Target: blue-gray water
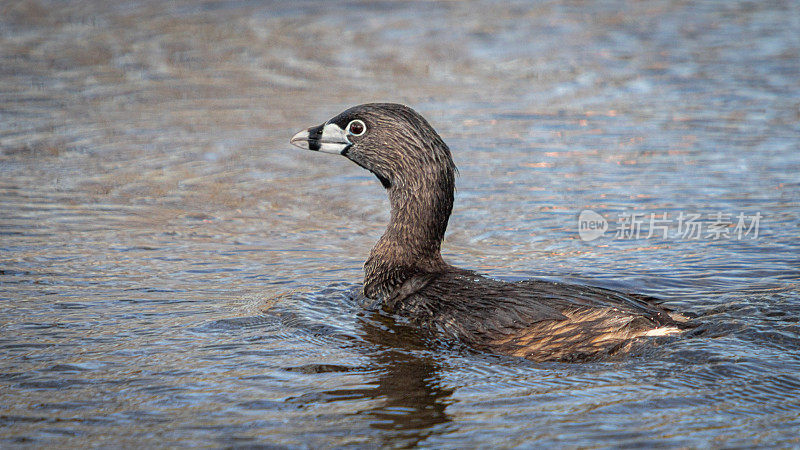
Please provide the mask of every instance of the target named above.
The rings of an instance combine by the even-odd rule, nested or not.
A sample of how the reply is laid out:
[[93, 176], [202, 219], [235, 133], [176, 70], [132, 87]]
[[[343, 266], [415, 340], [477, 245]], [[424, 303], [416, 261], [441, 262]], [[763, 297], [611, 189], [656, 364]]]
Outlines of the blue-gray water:
[[[276, 446], [575, 447], [636, 446], [701, 447], [800, 446], [800, 151], [800, 2], [192, 2], [0, 2], [0, 446]], [[388, 204], [377, 180], [344, 158], [297, 150], [287, 143], [293, 133], [365, 101], [401, 101], [419, 110], [449, 143], [460, 171], [456, 204], [444, 246], [447, 261], [503, 278], [550, 277], [659, 296], [674, 308], [696, 315], [699, 328], [686, 337], [656, 340], [629, 358], [583, 364], [537, 363], [437, 347], [354, 300], [363, 261], [388, 219]], [[705, 228], [716, 214], [729, 215], [728, 237], [679, 235], [679, 214], [700, 214]], [[607, 218], [611, 229], [601, 238], [587, 243], [578, 238], [578, 213], [589, 209]], [[646, 220], [638, 239], [613, 236], [631, 213]], [[669, 235], [646, 238], [651, 216], [669, 217]], [[740, 239], [734, 232], [739, 213], [760, 226]]]

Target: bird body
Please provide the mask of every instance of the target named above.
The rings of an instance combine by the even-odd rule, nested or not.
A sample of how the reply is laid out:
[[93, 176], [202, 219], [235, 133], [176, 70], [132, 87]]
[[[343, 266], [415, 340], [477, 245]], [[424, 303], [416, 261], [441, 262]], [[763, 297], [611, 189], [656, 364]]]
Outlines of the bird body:
[[408, 106], [388, 103], [372, 103], [350, 108], [323, 124], [297, 133], [290, 142], [300, 148], [342, 155], [374, 174], [388, 192], [391, 208], [390, 220], [386, 230], [372, 250], [365, 264], [364, 295], [381, 302], [384, 308], [424, 330], [457, 340], [479, 350], [522, 357], [535, 361], [554, 360], [570, 361], [597, 358], [629, 349], [637, 337], [679, 333], [683, 324], [667, 311], [644, 297], [599, 288], [539, 280], [529, 280], [513, 283], [496, 280], [447, 264], [441, 257], [440, 249], [453, 205], [456, 170], [449, 148], [426, 120]]

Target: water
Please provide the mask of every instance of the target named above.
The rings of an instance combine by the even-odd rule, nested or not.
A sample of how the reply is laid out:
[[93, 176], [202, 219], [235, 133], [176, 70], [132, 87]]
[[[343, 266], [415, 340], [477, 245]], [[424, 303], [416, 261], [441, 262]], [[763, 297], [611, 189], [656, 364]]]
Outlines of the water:
[[[125, 2], [27, 2], [0, 4], [0, 408], [0, 446], [196, 446], [403, 447], [800, 446], [800, 309], [798, 225], [800, 221], [800, 13], [799, 2], [380, 2]], [[536, 363], [442, 347], [377, 313], [356, 297], [362, 262], [388, 220], [388, 204], [376, 179], [343, 158], [300, 151], [287, 144], [291, 134], [359, 103], [376, 100], [405, 102], [424, 114], [449, 144], [460, 169], [456, 205], [443, 251], [448, 262], [510, 280], [535, 276], [569, 280], [658, 296], [672, 307], [697, 316], [698, 329], [685, 338], [657, 340], [629, 358], [584, 364]], [[758, 237], [690, 239], [676, 236], [631, 239], [613, 237], [627, 214], [664, 214], [673, 220], [682, 212], [702, 215], [761, 216]], [[606, 217], [612, 230], [594, 242], [578, 239], [577, 215], [586, 208]]]

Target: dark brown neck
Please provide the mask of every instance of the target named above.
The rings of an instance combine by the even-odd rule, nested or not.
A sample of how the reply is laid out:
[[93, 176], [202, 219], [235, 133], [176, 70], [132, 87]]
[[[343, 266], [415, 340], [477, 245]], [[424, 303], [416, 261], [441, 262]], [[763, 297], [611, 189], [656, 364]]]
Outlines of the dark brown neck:
[[393, 179], [392, 187], [388, 190], [391, 207], [390, 222], [384, 234], [373, 248], [365, 266], [364, 293], [371, 298], [385, 298], [410, 278], [416, 275], [442, 272], [448, 267], [441, 258], [440, 249], [452, 209], [454, 192], [453, 168], [447, 167], [437, 171], [422, 171], [412, 180]]

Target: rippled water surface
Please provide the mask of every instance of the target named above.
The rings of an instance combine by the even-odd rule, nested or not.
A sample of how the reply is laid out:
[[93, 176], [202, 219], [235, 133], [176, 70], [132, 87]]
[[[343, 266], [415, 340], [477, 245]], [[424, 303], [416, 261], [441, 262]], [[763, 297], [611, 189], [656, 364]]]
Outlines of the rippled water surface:
[[[671, 446], [800, 446], [800, 179], [800, 2], [195, 2], [0, 2], [0, 446], [354, 446]], [[447, 261], [506, 279], [549, 277], [653, 295], [696, 317], [697, 329], [685, 337], [655, 340], [631, 357], [584, 364], [534, 363], [438, 346], [376, 311], [357, 297], [363, 261], [388, 220], [388, 203], [377, 179], [344, 159], [289, 147], [288, 137], [357, 103], [377, 100], [408, 103], [430, 120], [451, 147], [460, 172], [456, 203], [444, 248]], [[577, 216], [589, 209], [608, 219], [609, 232], [591, 243], [579, 239]], [[700, 214], [703, 232], [697, 239], [678, 233], [679, 214]], [[640, 237], [615, 235], [634, 213], [645, 220]], [[668, 236], [647, 236], [652, 214], [671, 219]], [[714, 214], [729, 215], [728, 237], [707, 236]], [[735, 234], [738, 215], [759, 226], [741, 239]]]

